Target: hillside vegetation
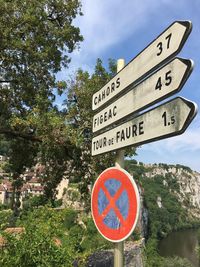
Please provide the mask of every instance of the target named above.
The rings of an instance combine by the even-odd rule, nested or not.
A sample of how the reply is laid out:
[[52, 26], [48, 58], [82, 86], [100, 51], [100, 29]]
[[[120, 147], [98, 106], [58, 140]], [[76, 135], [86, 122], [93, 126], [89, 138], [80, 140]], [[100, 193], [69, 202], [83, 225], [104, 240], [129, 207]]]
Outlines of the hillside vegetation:
[[177, 164], [177, 165], [158, 164], [150, 165], [146, 165], [142, 163], [138, 163], [134, 161], [126, 161], [126, 168], [133, 176], [140, 188], [143, 200], [143, 208], [147, 210], [148, 217], [147, 232], [147, 240], [145, 252], [146, 262], [145, 266], [149, 267], [178, 266], [190, 266], [190, 264], [184, 260], [179, 258], [167, 259], [160, 257], [157, 251], [157, 247], [158, 241], [166, 236], [173, 231], [187, 228], [200, 226], [200, 197], [199, 193], [200, 189], [200, 174], [193, 171], [188, 167]]

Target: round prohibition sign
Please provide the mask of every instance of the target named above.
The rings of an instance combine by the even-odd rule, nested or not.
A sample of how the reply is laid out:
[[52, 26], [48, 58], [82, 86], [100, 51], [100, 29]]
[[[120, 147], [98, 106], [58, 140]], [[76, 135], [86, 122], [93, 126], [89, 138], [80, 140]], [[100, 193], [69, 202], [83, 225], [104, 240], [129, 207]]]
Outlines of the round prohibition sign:
[[133, 231], [136, 225], [139, 214], [139, 194], [138, 189], [133, 179], [130, 174], [123, 169], [113, 167], [107, 169], [103, 172], [99, 176], [94, 185], [92, 192], [91, 203], [91, 207], [93, 219], [98, 230], [103, 237], [110, 241], [115, 242], [119, 242], [125, 240]]

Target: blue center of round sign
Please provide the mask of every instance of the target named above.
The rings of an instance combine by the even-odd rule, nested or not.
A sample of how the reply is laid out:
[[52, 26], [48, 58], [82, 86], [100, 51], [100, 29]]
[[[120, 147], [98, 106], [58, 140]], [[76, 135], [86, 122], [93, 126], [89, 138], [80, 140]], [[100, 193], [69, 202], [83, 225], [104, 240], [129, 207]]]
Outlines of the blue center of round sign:
[[[127, 191], [124, 189], [116, 200], [115, 204], [115, 208], [116, 210], [117, 208], [123, 217], [125, 221], [127, 217], [129, 209], [129, 202], [128, 198]], [[106, 215], [103, 221], [108, 227], [113, 229], [117, 229], [121, 226], [120, 221], [114, 209], [114, 208], [111, 207], [109, 211]], [[113, 198], [121, 186], [121, 182], [114, 178], [112, 178], [107, 180], [104, 184], [104, 185], [112, 198]], [[104, 189], [100, 189], [98, 195], [98, 211], [100, 216], [109, 204], [109, 200], [106, 196], [106, 193], [102, 190]]]

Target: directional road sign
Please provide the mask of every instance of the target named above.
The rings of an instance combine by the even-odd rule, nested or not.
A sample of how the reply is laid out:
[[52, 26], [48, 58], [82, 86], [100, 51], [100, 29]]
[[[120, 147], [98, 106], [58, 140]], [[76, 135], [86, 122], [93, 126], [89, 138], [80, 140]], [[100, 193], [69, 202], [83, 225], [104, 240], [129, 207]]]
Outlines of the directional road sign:
[[197, 111], [197, 107], [196, 104], [185, 99], [180, 97], [178, 97], [146, 112], [124, 123], [119, 126], [112, 129], [92, 139], [92, 156], [107, 152], [115, 150], [132, 145], [138, 145], [173, 136], [183, 133], [189, 125], [192, 120], [195, 116]]
[[92, 109], [95, 110], [99, 108], [114, 97], [120, 93], [129, 86], [137, 83], [148, 74], [156, 68], [160, 66], [178, 53], [179, 53], [192, 29], [192, 25], [190, 21], [177, 21], [172, 24], [158, 37], [150, 44], [128, 64], [114, 77], [102, 88], [97, 92], [93, 96], [92, 105]]
[[190, 74], [193, 66], [193, 61], [179, 58], [175, 58], [169, 63], [161, 69], [141, 83], [129, 91], [124, 95], [98, 113], [93, 117], [93, 132], [96, 132], [114, 123], [130, 114], [145, 108], [152, 104], [157, 102], [171, 95], [180, 91]]
[[98, 230], [107, 240], [114, 242], [120, 242], [124, 240], [131, 234], [135, 227], [138, 219], [140, 202], [139, 199], [139, 193], [136, 185], [133, 179], [128, 172], [123, 169], [119, 169], [115, 167], [107, 169], [103, 172], [99, 176], [94, 185], [92, 192], [91, 202], [92, 212], [93, 219]]

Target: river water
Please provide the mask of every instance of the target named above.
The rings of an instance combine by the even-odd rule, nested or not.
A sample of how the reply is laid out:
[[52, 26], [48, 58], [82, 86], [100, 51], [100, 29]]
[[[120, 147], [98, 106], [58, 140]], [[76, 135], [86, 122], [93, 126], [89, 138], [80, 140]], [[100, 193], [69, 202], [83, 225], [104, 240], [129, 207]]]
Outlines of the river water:
[[195, 267], [200, 267], [200, 261], [196, 254], [195, 249], [198, 244], [198, 233], [197, 235], [198, 230], [196, 229], [188, 229], [186, 230], [185, 230], [174, 232], [168, 235], [167, 237], [160, 241], [158, 249], [161, 256], [166, 257], [178, 256], [183, 258], [187, 258], [193, 265]]

